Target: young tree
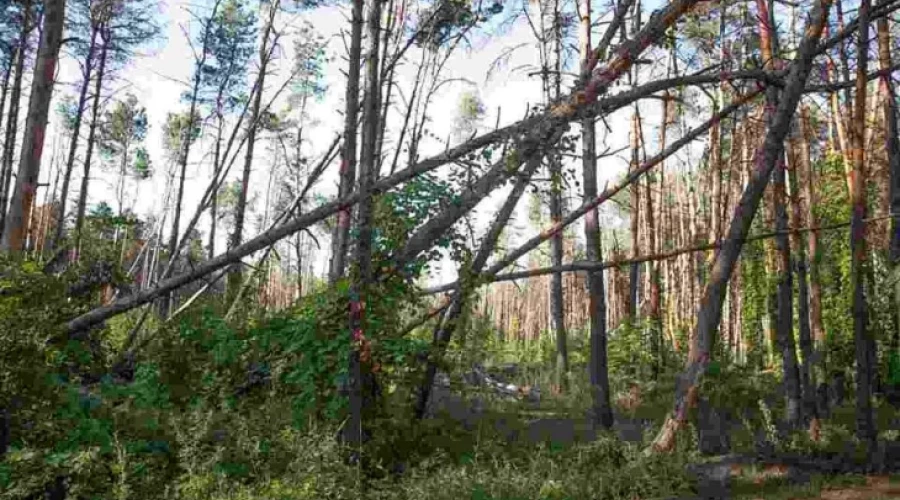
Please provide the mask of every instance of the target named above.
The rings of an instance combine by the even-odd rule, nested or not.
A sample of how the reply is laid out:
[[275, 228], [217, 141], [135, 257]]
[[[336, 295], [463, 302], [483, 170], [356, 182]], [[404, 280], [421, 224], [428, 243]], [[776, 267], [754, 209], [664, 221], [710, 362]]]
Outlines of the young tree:
[[117, 215], [121, 216], [125, 211], [125, 192], [128, 177], [133, 177], [139, 180], [147, 179], [151, 175], [147, 152], [140, 145], [145, 139], [149, 127], [145, 108], [141, 106], [135, 96], [130, 94], [123, 100], [118, 101], [112, 109], [106, 112], [100, 125], [100, 134], [99, 143], [101, 152], [116, 169], [118, 178], [116, 190]]
[[[213, 26], [208, 49], [209, 53], [202, 70], [204, 74], [198, 99], [211, 115], [215, 124], [215, 138], [212, 164], [214, 179], [219, 176], [225, 160], [222, 156], [222, 143], [226, 117], [231, 114], [245, 97], [247, 68], [254, 49], [255, 25], [255, 15], [247, 9], [242, 0], [226, 0], [216, 15], [209, 21]], [[210, 206], [210, 228], [208, 248], [208, 254], [211, 259], [215, 254], [215, 244], [217, 231], [218, 209], [217, 198], [213, 195]]]

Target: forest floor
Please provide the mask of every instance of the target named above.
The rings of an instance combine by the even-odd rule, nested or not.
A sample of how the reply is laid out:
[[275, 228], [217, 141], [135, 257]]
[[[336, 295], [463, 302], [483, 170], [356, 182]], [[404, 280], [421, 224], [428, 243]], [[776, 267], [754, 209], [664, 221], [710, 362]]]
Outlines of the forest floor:
[[[803, 450], [774, 444], [771, 426], [767, 440], [766, 426], [779, 411], [778, 394], [765, 394], [742, 408], [725, 406], [722, 401], [708, 402], [705, 410], [700, 410], [691, 426], [689, 443], [707, 449], [705, 453], [692, 453], [687, 462], [691, 484], [674, 494], [688, 494], [670, 499], [726, 498], [753, 500], [821, 499], [825, 500], [900, 499], [900, 476], [886, 475], [900, 471], [900, 443], [896, 439], [900, 412], [888, 403], [879, 407], [878, 418], [882, 430], [888, 432], [886, 445], [887, 461], [879, 475], [850, 463], [855, 452], [849, 448], [853, 414], [851, 401], [831, 405], [823, 438], [834, 452], [805, 454]], [[545, 377], [524, 373], [516, 365], [503, 368], [477, 368], [466, 373], [440, 377], [434, 388], [430, 412], [434, 418], [440, 415], [474, 435], [492, 434], [515, 446], [560, 449], [579, 446], [612, 436], [636, 451], [648, 445], [666, 412], [670, 396], [664, 388], [633, 384], [629, 390], [620, 390], [614, 399], [614, 425], [610, 433], [592, 428], [581, 387], [570, 388], [568, 395], [546, 388]], [[812, 446], [808, 451], [823, 451]]]

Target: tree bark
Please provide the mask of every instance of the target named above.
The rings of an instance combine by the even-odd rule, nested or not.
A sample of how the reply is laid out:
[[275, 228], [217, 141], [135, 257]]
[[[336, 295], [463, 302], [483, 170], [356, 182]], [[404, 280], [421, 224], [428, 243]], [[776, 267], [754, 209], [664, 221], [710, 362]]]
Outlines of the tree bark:
[[358, 207], [357, 238], [354, 257], [355, 269], [351, 276], [349, 314], [351, 352], [349, 358], [349, 416], [343, 431], [344, 439], [351, 449], [351, 459], [361, 460], [363, 442], [367, 440], [368, 429], [364, 421], [367, 410], [373, 409], [375, 390], [374, 374], [368, 356], [370, 352], [370, 337], [374, 337], [374, 332], [369, 332], [364, 313], [366, 306], [368, 288], [372, 280], [372, 272], [374, 205], [372, 193], [377, 167], [376, 153], [378, 130], [380, 123], [379, 102], [380, 81], [379, 74], [379, 41], [382, 0], [371, 0], [368, 18], [368, 32], [369, 48], [366, 60], [366, 92], [363, 104], [362, 144], [360, 160], [359, 183], [358, 191], [361, 197]]
[[821, 0], [812, 13], [810, 24], [805, 31], [806, 35], [798, 48], [796, 58], [791, 68], [788, 80], [764, 143], [757, 152], [754, 171], [737, 207], [728, 231], [728, 236], [722, 248], [716, 256], [702, 300], [686, 368], [679, 381], [676, 391], [674, 407], [652, 445], [651, 450], [665, 452], [673, 450], [677, 433], [687, 420], [689, 408], [695, 404], [699, 393], [699, 383], [708, 366], [717, 328], [720, 323], [727, 285], [770, 177], [779, 159], [783, 158], [784, 140], [788, 132], [795, 111], [806, 83], [830, 5], [830, 0]]
[[[602, 270], [589, 273], [587, 279], [589, 296], [590, 342], [589, 376], [591, 387], [593, 423], [607, 429], [611, 428], [613, 420], [608, 372], [607, 345], [606, 302], [604, 284], [604, 274]], [[584, 187], [583, 202], [587, 203], [597, 196], [596, 128], [593, 117], [581, 121], [582, 135], [582, 162]], [[603, 258], [598, 209], [594, 208], [585, 215], [585, 233], [586, 259], [590, 262], [601, 262]], [[580, 45], [582, 78], [586, 78], [589, 67], [592, 47], [591, 40], [591, 0], [581, 0]]]
[[873, 445], [877, 437], [872, 406], [872, 383], [874, 366], [870, 364], [871, 360], [870, 351], [873, 340], [867, 324], [868, 314], [864, 286], [866, 267], [866, 199], [865, 152], [864, 145], [866, 126], [867, 79], [866, 75], [869, 41], [869, 13], [871, 6], [871, 0], [861, 0], [859, 12], [859, 35], [857, 45], [857, 78], [853, 117], [852, 152], [853, 167], [848, 180], [851, 190], [851, 220], [850, 239], [851, 257], [850, 276], [852, 295], [851, 312], [853, 319], [856, 359], [856, 416], [857, 436], [861, 441]]
[[[345, 97], [344, 146], [341, 151], [339, 197], [346, 197], [353, 191], [356, 174], [357, 125], [358, 118], [361, 47], [363, 20], [363, 0], [353, 0], [351, 14], [351, 37], [349, 55], [348, 77]], [[344, 276], [349, 242], [349, 233], [351, 222], [351, 210], [349, 207], [338, 212], [338, 220], [333, 234], [332, 251], [329, 274], [329, 279], [333, 283]]]
[[30, 214], [39, 177], [45, 132], [55, 79], [55, 75], [64, 22], [65, 0], [47, 0], [44, 5], [43, 26], [31, 91], [18, 172], [14, 191], [0, 243], [0, 248], [15, 252], [23, 250], [27, 222], [26, 217]]

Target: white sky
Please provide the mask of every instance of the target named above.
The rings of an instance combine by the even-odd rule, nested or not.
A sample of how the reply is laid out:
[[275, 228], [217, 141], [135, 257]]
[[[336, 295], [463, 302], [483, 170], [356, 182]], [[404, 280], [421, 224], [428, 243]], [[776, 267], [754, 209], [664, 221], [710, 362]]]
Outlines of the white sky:
[[[500, 109], [500, 126], [522, 119], [527, 105], [541, 102], [539, 77], [526, 74], [539, 64], [535, 41], [527, 22], [521, 20], [501, 35], [470, 49], [461, 49], [451, 58], [444, 71], [444, 78], [458, 81], [443, 86], [431, 105], [432, 122], [427, 127], [439, 137], [448, 137], [461, 93], [476, 89], [487, 109], [482, 127], [493, 127]], [[140, 216], [161, 213], [166, 185], [166, 164], [162, 148], [162, 126], [168, 112], [185, 112], [186, 108], [180, 97], [193, 70], [193, 59], [182, 29], [190, 19], [186, 0], [164, 0], [160, 8], [164, 36], [158, 47], [135, 59], [110, 88], [119, 97], [131, 91], [147, 109], [150, 127], [146, 145], [156, 172], [152, 179], [131, 187], [127, 196]], [[331, 58], [325, 69], [326, 94], [323, 100], [313, 103], [309, 113], [319, 123], [308, 132], [311, 147], [306, 154], [316, 159], [342, 128], [342, 115], [346, 65], [343, 56], [344, 51], [339, 32], [349, 28], [346, 6], [315, 8], [302, 14], [329, 43], [326, 51]], [[192, 149], [182, 220], [189, 218], [210, 179], [209, 164], [197, 165], [210, 152], [210, 141], [202, 140]], [[608, 145], [614, 149], [627, 145], [630, 108], [607, 118], [611, 133], [598, 126], [601, 146], [604, 133]], [[92, 173], [89, 207], [103, 200], [115, 207], [113, 189], [115, 177], [95, 166]], [[261, 202], [268, 183], [268, 142], [264, 138], [256, 149], [251, 189]], [[651, 100], [641, 111], [645, 121], [649, 155], [654, 154], [660, 104]], [[600, 161], [598, 176], [600, 188], [622, 173], [627, 165], [624, 155]], [[476, 226], [483, 227], [503, 199], [504, 190], [477, 207]], [[336, 193], [336, 161], [314, 191], [330, 197]], [[515, 226], [520, 229], [520, 242], [539, 229], [528, 227], [524, 200], [520, 204]], [[71, 83], [78, 81], [77, 65], [64, 57], [60, 67], [60, 81]], [[410, 61], [398, 73], [399, 84], [408, 96], [415, 74], [414, 64]], [[506, 50], [523, 44], [506, 63], [486, 81], [490, 66]], [[455, 276], [454, 266], [444, 261], [432, 280], [442, 282]], [[432, 140], [422, 144], [422, 158], [443, 150], [444, 143]], [[322, 241], [324, 249], [317, 256], [316, 273], [322, 273], [328, 257], [327, 241]], [[269, 78], [267, 99], [288, 72]], [[75, 92], [71, 85], [58, 86], [54, 99]], [[75, 198], [81, 170], [79, 165], [75, 170], [70, 201]], [[249, 226], [244, 239], [256, 234], [255, 218], [248, 216]], [[703, 148], [698, 142], [684, 154], [694, 158]], [[237, 178], [242, 167], [240, 159], [231, 171], [231, 178]], [[570, 193], [570, 206], [577, 206], [581, 193]], [[200, 227], [201, 232], [208, 235], [208, 220], [205, 216]], [[521, 8], [521, 0], [507, 2], [508, 8]], [[48, 141], [45, 159], [52, 157], [52, 143]], [[224, 230], [220, 229], [221, 239], [217, 247], [224, 250]], [[45, 182], [54, 180], [45, 165]], [[606, 223], [617, 225], [620, 221], [605, 217]], [[393, 151], [392, 144], [386, 141], [385, 151]], [[281, 61], [289, 64], [290, 58], [285, 55]], [[292, 45], [289, 38], [284, 44], [287, 49]], [[400, 168], [405, 168], [401, 156]]]

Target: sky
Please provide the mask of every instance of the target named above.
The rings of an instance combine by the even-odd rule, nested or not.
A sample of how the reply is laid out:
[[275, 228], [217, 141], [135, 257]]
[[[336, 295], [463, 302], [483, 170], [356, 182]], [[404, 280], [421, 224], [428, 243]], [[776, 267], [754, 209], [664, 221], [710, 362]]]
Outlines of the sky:
[[[485, 105], [486, 112], [479, 131], [484, 132], [498, 123], [502, 126], [523, 118], [527, 107], [541, 102], [539, 77], [527, 75], [539, 65], [534, 36], [527, 22], [521, 19], [488, 40], [476, 38], [472, 46], [460, 49], [448, 62], [443, 74], [448, 83], [442, 86], [431, 106], [432, 122], [427, 127], [439, 137], [447, 137], [451, 130], [462, 92], [475, 91]], [[145, 144], [157, 173], [153, 178], [129, 189], [126, 199], [139, 215], [158, 214], [163, 209], [166, 189], [165, 160], [162, 145], [162, 126], [168, 113], [182, 112], [187, 109], [181, 98], [193, 69], [191, 49], [184, 36], [191, 18], [186, 0], [165, 0], [159, 5], [164, 34], [154, 47], [147, 48], [124, 69], [110, 89], [116, 98], [132, 92], [147, 109], [150, 127]], [[326, 49], [331, 61], [325, 66], [324, 82], [327, 89], [321, 100], [312, 103], [309, 115], [316, 120], [309, 133], [308, 153], [316, 159], [341, 129], [346, 66], [341, 31], [349, 29], [347, 6], [340, 5], [315, 8], [293, 17], [282, 16], [281, 25], [309, 22], [328, 42]], [[211, 176], [209, 166], [198, 164], [211, 149], [209, 141], [204, 139], [193, 149], [190, 159], [184, 203], [187, 218], [192, 214]], [[628, 144], [630, 110], [623, 110], [606, 118], [609, 128], [598, 127], [601, 151], [607, 145], [614, 150]], [[254, 169], [251, 179], [251, 189], [261, 201], [268, 183], [269, 148], [261, 144], [254, 155]], [[113, 205], [114, 176], [94, 168], [89, 206], [103, 200]], [[626, 153], [600, 161], [597, 180], [601, 189], [608, 183], [612, 184], [627, 168]], [[509, 190], [505, 188], [478, 206], [475, 219], [476, 229], [483, 229]], [[64, 92], [56, 91], [54, 99], [59, 100], [65, 92], [73, 92], [70, 84], [78, 80], [77, 65], [65, 57], [60, 64], [60, 81]], [[316, 187], [316, 193], [330, 198], [337, 193], [337, 166], [335, 161]], [[524, 211], [527, 203], [521, 202], [514, 223], [522, 242], [540, 229], [529, 226]], [[397, 75], [399, 86], [408, 94], [416, 73], [412, 62], [402, 65]], [[455, 266], [445, 259], [436, 268], [429, 282], [444, 282], [455, 277]], [[266, 87], [270, 94], [287, 72], [284, 66], [290, 62], [291, 43], [287, 42], [283, 56], [276, 64], [283, 66]], [[642, 115], [649, 124], [658, 123], [659, 105], [657, 101], [642, 107]], [[422, 159], [444, 149], [444, 142], [432, 140], [423, 144]], [[322, 274], [327, 265], [327, 243], [323, 243], [323, 250], [316, 255], [316, 274]], [[620, 227], [623, 221], [612, 215], [600, 218], [608, 228]], [[570, 193], [570, 208], [578, 204], [580, 193]], [[505, 3], [507, 8], [523, 8], [520, 0]], [[505, 64], [495, 65], [496, 59], [508, 53]], [[205, 217], [200, 228], [205, 235], [209, 229]], [[232, 168], [231, 178], [236, 178], [241, 165]], [[256, 227], [251, 226], [247, 239], [256, 233]], [[645, 132], [655, 136], [652, 125]], [[224, 249], [224, 235], [217, 248]], [[392, 151], [391, 143], [386, 143], [385, 150]], [[685, 155], [694, 155], [689, 148]]]

